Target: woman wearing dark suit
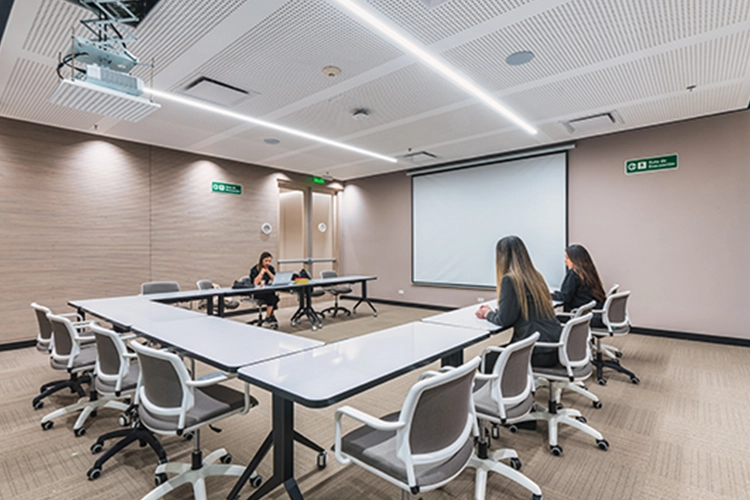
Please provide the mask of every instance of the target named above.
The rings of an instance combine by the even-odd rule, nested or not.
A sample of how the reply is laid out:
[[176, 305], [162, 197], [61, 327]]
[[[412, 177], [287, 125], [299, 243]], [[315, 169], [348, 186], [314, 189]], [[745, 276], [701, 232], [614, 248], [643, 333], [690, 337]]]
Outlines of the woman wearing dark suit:
[[[258, 264], [252, 267], [250, 271], [250, 278], [255, 287], [260, 287], [264, 284], [272, 283], [276, 273], [275, 268], [271, 265], [272, 259], [272, 255], [268, 252], [263, 252], [260, 256]], [[267, 309], [265, 322], [272, 325], [277, 323], [274, 312], [279, 302], [279, 298], [277, 293], [268, 291], [270, 292], [257, 292], [253, 294], [254, 298], [261, 304], [266, 305]]]
[[[606, 296], [596, 268], [589, 253], [582, 245], [575, 244], [565, 248], [565, 264], [568, 269], [559, 291], [553, 292], [552, 299], [562, 305], [565, 312], [569, 312], [592, 301], [596, 301], [595, 309], [602, 309]], [[601, 316], [596, 314], [592, 322], [592, 326], [601, 326]]]
[[[534, 268], [526, 248], [522, 240], [516, 236], [507, 236], [498, 241], [496, 248], [496, 262], [498, 305], [496, 311], [483, 304], [476, 313], [477, 317], [485, 319], [504, 328], [514, 328], [512, 342], [526, 338], [536, 332], [540, 333], [540, 342], [559, 342], [562, 327], [555, 317], [546, 283], [541, 274]], [[535, 348], [532, 355], [532, 366], [550, 367], [557, 365], [559, 361], [556, 348]], [[489, 365], [494, 365], [495, 359], [489, 358]]]

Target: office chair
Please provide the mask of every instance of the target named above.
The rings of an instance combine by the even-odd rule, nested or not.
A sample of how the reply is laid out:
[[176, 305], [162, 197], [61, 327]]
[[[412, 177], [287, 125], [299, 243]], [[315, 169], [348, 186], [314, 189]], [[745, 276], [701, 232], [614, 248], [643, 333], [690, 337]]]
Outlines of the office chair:
[[[343, 311], [347, 316], [351, 316], [351, 311], [348, 309], [339, 305], [339, 296], [342, 295], [352, 293], [352, 287], [345, 285], [343, 286], [337, 286], [323, 287], [325, 291], [333, 296], [335, 301], [334, 306], [322, 310], [319, 314], [324, 318], [326, 313], [332, 312], [334, 319], [339, 311]], [[325, 279], [338, 277], [336, 271], [330, 270], [321, 271], [321, 278]]]
[[[52, 428], [54, 424], [52, 419], [71, 412], [80, 410], [84, 407], [80, 405], [81, 401], [86, 399], [86, 395], [80, 385], [79, 375], [84, 374], [85, 378], [90, 381], [95, 366], [96, 354], [96, 346], [91, 342], [84, 344], [80, 335], [77, 326], [83, 326], [79, 323], [74, 324], [69, 318], [49, 313], [47, 316], [52, 330], [50, 364], [53, 369], [66, 371], [71, 374], [71, 380], [76, 382], [70, 386], [79, 394], [81, 399], [73, 405], [54, 411], [41, 419], [41, 426], [44, 431]], [[85, 431], [81, 432], [76, 429], [76, 436], [84, 435]], [[92, 398], [95, 398], [95, 393], [92, 389]]]
[[[460, 367], [439, 373], [426, 372], [409, 391], [400, 411], [378, 419], [347, 405], [335, 411], [335, 454], [338, 461], [345, 465], [352, 463], [358, 465], [402, 489], [402, 499], [409, 499], [409, 492], [416, 494], [441, 487], [459, 475], [471, 461], [473, 456], [474, 440], [478, 430], [472, 397], [472, 385], [481, 358], [477, 357]], [[342, 437], [342, 420], [346, 416], [365, 424]]]
[[[172, 281], [155, 281], [151, 282], [145, 282], [141, 284], [141, 295], [157, 294], [164, 293], [179, 292], [180, 288], [179, 283]], [[192, 301], [180, 301], [175, 304], [181, 308], [192, 309]]]
[[[93, 385], [91, 389], [89, 397], [82, 397], [75, 403], [54, 411], [44, 416], [41, 420], [42, 429], [46, 430], [52, 427], [53, 419], [76, 412], [81, 412], [73, 427], [75, 436], [79, 437], [85, 434], [86, 430], [84, 425], [89, 416], [95, 416], [98, 409], [103, 408], [111, 408], [125, 412], [129, 405], [119, 400], [127, 397], [116, 394], [114, 390], [110, 390], [108, 383], [111, 377], [103, 368], [101, 356], [113, 356], [108, 351], [103, 351], [95, 332], [96, 345], [88, 346], [82, 349], [80, 346], [81, 338], [78, 334], [73, 324], [68, 318], [49, 314], [48, 317], [52, 326], [55, 343], [62, 342], [73, 346], [73, 351], [79, 350], [82, 354], [87, 354], [85, 350], [95, 349], [95, 356]], [[95, 325], [91, 323], [88, 327], [94, 332]]]
[[103, 451], [105, 442], [115, 438], [122, 438], [97, 459], [92, 468], [88, 470], [87, 476], [91, 481], [101, 476], [103, 465], [117, 453], [133, 442], [148, 444], [158, 457], [160, 464], [167, 462], [167, 455], [162, 446], [151, 431], [142, 426], [138, 418], [135, 394], [140, 371], [135, 354], [129, 352], [125, 344], [126, 340], [133, 339], [132, 335], [122, 336], [113, 331], [104, 328], [94, 323], [91, 328], [95, 336], [98, 354], [97, 359], [95, 385], [98, 392], [105, 397], [133, 397], [132, 401], [120, 418], [120, 423], [124, 426], [130, 426], [126, 429], [120, 429], [101, 435], [90, 449], [94, 455]]
[[[600, 347], [604, 355], [606, 355], [610, 358], [614, 360], [618, 358], [622, 357], [622, 353], [619, 349], [614, 346], [602, 343], [600, 343]], [[619, 284], [614, 284], [606, 293], [605, 299], [619, 291]]]
[[[44, 405], [44, 398], [61, 390], [67, 388], [81, 397], [85, 397], [85, 392], [80, 384], [86, 383], [90, 383], [90, 378], [88, 375], [78, 376], [78, 373], [72, 373], [68, 379], [55, 380], [44, 384], [40, 387], [39, 394], [33, 399], [32, 403], [33, 409], [41, 409]], [[36, 346], [37, 350], [49, 356], [52, 348], [51, 342], [52, 338], [52, 327], [47, 315], [52, 313], [50, 309], [37, 303], [32, 303], [31, 306], [34, 310], [37, 320], [38, 326], [37, 341]], [[80, 335], [84, 336], [88, 322], [83, 322], [80, 315], [73, 313], [59, 315], [74, 319]], [[87, 342], [93, 340], [91, 337]]]
[[[562, 409], [561, 399], [563, 389], [570, 390], [591, 400], [595, 409], [602, 409], [602, 404], [599, 398], [593, 393], [589, 391], [582, 381], [569, 382], [566, 384], [561, 383], [556, 386], [556, 390], [555, 399], [558, 403], [558, 409]], [[579, 318], [593, 312], [597, 302], [593, 300], [588, 303], [581, 306], [569, 312], [559, 312], [556, 316], [565, 316], [569, 318]]]
[[[606, 380], [603, 376], [603, 368], [608, 367], [629, 376], [633, 384], [637, 384], [641, 381], [633, 372], [621, 366], [619, 358], [622, 354], [619, 350], [613, 351], [601, 343], [601, 339], [605, 337], [617, 337], [627, 335], [630, 330], [630, 320], [627, 308], [627, 302], [630, 295], [630, 291], [615, 293], [607, 297], [603, 309], [599, 311], [594, 311], [602, 314], [602, 321], [605, 328], [592, 328], [592, 334], [595, 340], [595, 356], [593, 362], [596, 368], [598, 383], [606, 386]], [[613, 358], [609, 360], [603, 360], [603, 353]]]
[[[259, 403], [249, 395], [249, 387], [246, 383], [244, 393], [219, 383], [229, 379], [229, 375], [218, 373], [193, 380], [179, 356], [173, 353], [148, 347], [132, 341], [130, 345], [137, 354], [141, 371], [138, 387], [138, 415], [144, 426], [156, 434], [181, 435], [195, 430], [194, 445], [191, 464], [175, 463], [161, 463], [155, 471], [157, 486], [141, 500], [154, 500], [184, 484], [191, 483], [195, 500], [206, 500], [205, 478], [212, 476], [242, 476], [244, 467], [228, 465], [233, 457], [223, 449], [213, 451], [204, 460], [200, 446], [199, 428], [236, 414], [243, 414]], [[259, 485], [259, 476], [253, 472], [251, 479], [253, 485]], [[165, 481], [167, 473], [174, 473], [174, 476]], [[222, 464], [215, 464], [219, 460]]]
[[[499, 438], [499, 425], [510, 425], [523, 419], [533, 409], [534, 399], [534, 387], [530, 361], [533, 348], [539, 337], [539, 332], [529, 337], [502, 348], [492, 347], [485, 349], [482, 356], [482, 368], [476, 376], [473, 392], [473, 396], [476, 414], [479, 421], [480, 435], [477, 454], [468, 465], [477, 469], [475, 492], [475, 499], [483, 499], [485, 495], [487, 476], [490, 471], [495, 472], [517, 483], [531, 492], [533, 500], [540, 500], [542, 495], [540, 487], [519, 471], [523, 465], [514, 449], [501, 449], [488, 454], [490, 443], [483, 426], [485, 420], [492, 423], [492, 438]], [[490, 373], [485, 373], [485, 364], [486, 356], [489, 352], [500, 353]], [[510, 467], [500, 461], [510, 459]]]
[[590, 359], [590, 335], [589, 324], [593, 315], [590, 313], [582, 317], [570, 319], [564, 326], [558, 343], [537, 342], [536, 347], [554, 347], [558, 349], [559, 365], [552, 367], [532, 367], [533, 376], [548, 382], [549, 396], [547, 408], [536, 404], [533, 411], [521, 419], [521, 421], [532, 421], [545, 420], [548, 425], [548, 436], [551, 452], [556, 456], [562, 455], [563, 449], [558, 443], [558, 425], [563, 424], [573, 427], [595, 438], [598, 447], [605, 451], [609, 448], [609, 444], [598, 431], [587, 425], [586, 420], [577, 409], [559, 409], [559, 402], [556, 398], [558, 384], [567, 384], [571, 382], [582, 381], [589, 377], [593, 371]]
[[[199, 290], [204, 290], [215, 289], [222, 288], [217, 284], [214, 283], [210, 280], [204, 279], [196, 282], [196, 285]], [[224, 302], [224, 309], [235, 309], [239, 307], [239, 303], [236, 299], [223, 298]], [[200, 301], [198, 309], [205, 309], [207, 306], [207, 299], [205, 299]]]

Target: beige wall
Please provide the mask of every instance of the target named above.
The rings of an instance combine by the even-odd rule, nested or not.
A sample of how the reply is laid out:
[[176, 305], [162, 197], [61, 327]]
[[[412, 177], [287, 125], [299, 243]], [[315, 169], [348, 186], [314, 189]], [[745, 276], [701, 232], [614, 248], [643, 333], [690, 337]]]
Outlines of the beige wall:
[[[616, 282], [633, 292], [630, 311], [635, 326], [745, 338], [750, 338], [742, 284], [750, 283], [750, 112], [746, 111], [580, 141], [569, 156], [569, 242], [583, 244], [591, 250], [606, 286]], [[348, 182], [342, 197], [342, 261], [344, 274], [374, 274], [379, 277], [368, 290], [373, 297], [410, 302], [457, 306], [475, 303], [479, 297], [490, 298], [491, 292], [439, 288], [411, 285], [411, 195], [409, 178], [401, 172]], [[679, 153], [678, 170], [625, 176], [624, 160]]]
[[[71, 299], [138, 294], [140, 282], [152, 280], [175, 280], [184, 288], [194, 288], [197, 279], [208, 278], [225, 285], [247, 272], [263, 249], [276, 253], [277, 185], [274, 170], [229, 161], [203, 158], [193, 155], [0, 118], [0, 285], [2, 325], [0, 329], [0, 344], [34, 338], [37, 328], [29, 305], [33, 300], [60, 311], [70, 311], [65, 302]], [[210, 187], [212, 180], [243, 184], [242, 196], [212, 193]], [[262, 234], [259, 228], [267, 221], [276, 229], [269, 237]]]

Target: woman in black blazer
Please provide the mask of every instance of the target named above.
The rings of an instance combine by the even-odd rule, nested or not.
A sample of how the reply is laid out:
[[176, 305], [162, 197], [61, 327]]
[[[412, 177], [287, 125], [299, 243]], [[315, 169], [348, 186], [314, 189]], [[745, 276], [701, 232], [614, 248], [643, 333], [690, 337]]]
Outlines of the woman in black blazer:
[[[498, 305], [496, 311], [484, 304], [476, 312], [477, 317], [485, 319], [504, 328], [514, 328], [512, 342], [518, 341], [528, 337], [536, 332], [540, 333], [540, 342], [559, 342], [562, 327], [555, 317], [549, 294], [549, 290], [543, 277], [533, 266], [527, 250], [522, 240], [516, 236], [507, 236], [498, 241], [496, 248], [496, 262]], [[559, 361], [556, 348], [534, 348], [531, 361], [533, 366], [551, 367], [557, 365]], [[492, 366], [497, 358], [488, 356], [488, 365]]]
[[[606, 296], [596, 268], [588, 251], [581, 245], [575, 244], [565, 248], [565, 264], [568, 269], [559, 291], [553, 292], [552, 299], [562, 305], [565, 312], [569, 312], [592, 301], [596, 301], [595, 309], [602, 309]], [[596, 314], [592, 322], [593, 327], [601, 325], [601, 316]]]

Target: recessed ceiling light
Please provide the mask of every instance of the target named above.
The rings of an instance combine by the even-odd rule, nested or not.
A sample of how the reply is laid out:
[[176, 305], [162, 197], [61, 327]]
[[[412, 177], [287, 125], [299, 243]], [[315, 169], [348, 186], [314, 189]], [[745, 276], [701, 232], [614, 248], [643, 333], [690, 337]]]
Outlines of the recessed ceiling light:
[[534, 54], [529, 51], [520, 51], [509, 55], [506, 59], [506, 63], [513, 66], [517, 66], [525, 64], [529, 62], [534, 58]]
[[322, 71], [327, 77], [332, 78], [338, 77], [341, 73], [341, 69], [337, 67], [333, 66], [325, 66]]
[[532, 126], [492, 96], [486, 91], [464, 77], [443, 61], [429, 53], [423, 48], [403, 35], [367, 10], [351, 0], [338, 0], [338, 3], [344, 7], [362, 21], [377, 31], [404, 50], [419, 58], [423, 62], [465, 91], [478, 99], [486, 105], [500, 114], [530, 134], [535, 135], [538, 131]]
[[273, 145], [279, 144], [281, 142], [279, 139], [273, 138], [267, 138], [263, 140], [266, 144]]
[[369, 111], [366, 109], [362, 108], [358, 108], [352, 112], [352, 118], [359, 121], [367, 119], [369, 116]]
[[228, 109], [167, 92], [148, 88], [144, 88], [144, 92], [160, 98], [238, 120], [264, 127], [284, 133], [296, 136], [360, 154], [370, 156], [387, 162], [396, 163], [396, 159], [391, 157], [360, 148], [302, 131], [256, 118], [232, 111]]

